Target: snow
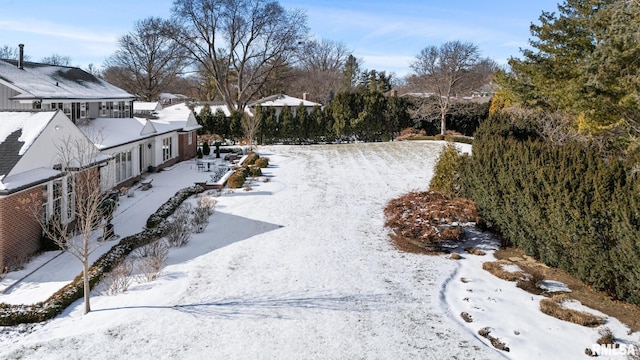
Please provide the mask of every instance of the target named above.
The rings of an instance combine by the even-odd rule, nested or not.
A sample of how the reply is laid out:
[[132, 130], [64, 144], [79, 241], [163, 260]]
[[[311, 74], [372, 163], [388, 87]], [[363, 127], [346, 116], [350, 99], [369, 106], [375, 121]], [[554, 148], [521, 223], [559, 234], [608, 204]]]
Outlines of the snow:
[[[171, 249], [168, 263], [157, 281], [133, 283], [127, 292], [111, 296], [92, 293], [90, 314], [82, 315], [82, 300], [75, 302], [59, 316], [47, 323], [0, 328], [0, 358], [43, 359], [344, 359], [349, 358], [372, 359], [537, 359], [542, 358], [583, 359], [585, 350], [598, 340], [597, 330], [567, 323], [542, 314], [537, 307], [542, 296], [534, 296], [482, 270], [483, 261], [494, 261], [493, 252], [498, 243], [491, 235], [474, 231], [462, 248], [473, 245], [488, 253], [483, 257], [460, 252], [464, 259], [401, 253], [392, 246], [384, 226], [383, 209], [388, 201], [410, 191], [426, 189], [442, 142], [392, 142], [364, 144], [259, 147], [260, 154], [271, 159], [262, 181], [251, 182], [251, 191], [222, 192], [205, 232], [193, 235], [187, 247]], [[149, 191], [135, 190], [135, 196], [122, 198], [113, 221], [117, 235], [125, 236], [141, 231], [147, 217], [178, 190], [210, 177], [196, 169], [195, 161], [187, 161], [153, 175], [153, 186]], [[80, 272], [80, 262], [62, 253], [46, 264], [55, 254], [45, 254], [46, 259], [35, 258], [21, 274], [9, 273], [6, 278], [23, 276], [38, 265], [42, 267], [0, 298], [0, 302], [45, 298]], [[498, 351], [476, 332], [485, 326], [510, 347], [510, 352]], [[607, 325], [617, 338], [637, 342], [637, 334], [627, 335], [628, 329], [616, 319], [608, 318]], [[466, 324], [459, 315], [463, 311], [470, 313], [474, 321]]]
[[566, 293], [571, 292], [570, 288], [565, 284], [561, 282], [557, 281], [549, 280], [543, 280], [541, 284], [538, 286], [543, 290], [551, 293], [554, 292], [564, 292]]
[[503, 270], [509, 272], [514, 273], [522, 271], [522, 270], [518, 265], [514, 264], [503, 264], [501, 267]]
[[158, 111], [156, 119], [150, 119], [138, 117], [128, 118], [99, 118], [93, 119], [79, 126], [80, 130], [95, 141], [97, 146], [101, 149], [110, 148], [164, 134], [177, 131], [192, 131], [201, 128], [191, 110], [183, 104], [178, 104]]
[[37, 168], [32, 170], [26, 171], [18, 174], [5, 177], [0, 176], [0, 190], [15, 189], [29, 185], [37, 182], [43, 179], [58, 177], [61, 173], [60, 171], [51, 169], [43, 168]]
[[0, 143], [4, 142], [8, 136], [18, 130], [23, 130], [18, 140], [24, 143], [19, 151], [19, 155], [23, 155], [26, 150], [31, 146], [33, 142], [40, 134], [51, 120], [55, 114], [55, 111], [32, 112], [18, 111], [3, 111], [1, 113], [2, 121], [0, 121]]
[[12, 98], [32, 100], [37, 99], [43, 100], [72, 99], [132, 99], [134, 96], [115, 86], [103, 80], [85, 72], [77, 68], [33, 63], [26, 61], [22, 69], [18, 68], [15, 64], [10, 61], [0, 60], [0, 78], [6, 81], [11, 88], [20, 93]]

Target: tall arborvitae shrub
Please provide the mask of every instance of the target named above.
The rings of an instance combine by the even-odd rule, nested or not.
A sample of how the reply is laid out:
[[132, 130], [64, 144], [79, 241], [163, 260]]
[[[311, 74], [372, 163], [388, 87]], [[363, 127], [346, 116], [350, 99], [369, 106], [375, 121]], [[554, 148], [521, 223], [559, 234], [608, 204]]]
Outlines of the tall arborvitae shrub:
[[514, 121], [505, 117], [493, 117], [481, 125], [475, 136], [472, 157], [464, 158], [461, 170], [461, 187], [464, 191], [463, 195], [475, 201], [482, 217], [494, 224], [497, 231], [527, 253], [550, 265], [563, 269], [597, 289], [605, 291], [617, 298], [640, 305], [640, 270], [640, 211], [640, 185], [638, 177], [640, 156], [634, 153], [624, 157], [603, 156], [596, 147], [583, 143], [568, 143], [564, 145], [552, 145], [538, 136], [534, 124]]
[[442, 149], [440, 153], [435, 166], [434, 173], [429, 185], [430, 190], [438, 191], [454, 197], [458, 196], [460, 193], [460, 169], [463, 155], [459, 153], [459, 152], [454, 144], [446, 144]]

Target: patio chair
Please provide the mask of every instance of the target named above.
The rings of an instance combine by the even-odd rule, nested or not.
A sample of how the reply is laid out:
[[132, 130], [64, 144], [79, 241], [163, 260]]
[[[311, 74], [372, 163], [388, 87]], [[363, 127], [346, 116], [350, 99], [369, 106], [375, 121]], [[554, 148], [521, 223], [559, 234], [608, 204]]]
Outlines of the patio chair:
[[203, 162], [197, 161], [197, 167], [198, 171], [203, 170], [201, 171], [205, 171], [205, 164]]

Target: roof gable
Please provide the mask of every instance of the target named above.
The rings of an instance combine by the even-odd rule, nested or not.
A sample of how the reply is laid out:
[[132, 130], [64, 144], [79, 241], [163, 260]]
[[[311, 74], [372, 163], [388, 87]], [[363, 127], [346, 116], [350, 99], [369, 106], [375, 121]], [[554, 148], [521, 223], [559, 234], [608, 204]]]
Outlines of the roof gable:
[[2, 178], [10, 172], [21, 157], [19, 153], [20, 147], [21, 149], [24, 143], [18, 140], [22, 134], [22, 129], [18, 129], [9, 135], [4, 141], [0, 142], [0, 178]]
[[52, 119], [55, 115], [55, 111], [32, 112], [22, 111], [8, 111], [6, 112], [0, 112], [0, 176], [8, 175], [14, 167], [28, 150]]

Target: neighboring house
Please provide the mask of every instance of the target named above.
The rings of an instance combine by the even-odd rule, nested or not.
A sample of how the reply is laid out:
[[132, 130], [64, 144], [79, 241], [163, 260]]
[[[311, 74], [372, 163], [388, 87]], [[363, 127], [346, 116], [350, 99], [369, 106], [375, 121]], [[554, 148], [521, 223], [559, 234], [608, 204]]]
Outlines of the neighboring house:
[[[18, 265], [39, 249], [42, 232], [38, 215], [47, 220], [55, 215], [64, 222], [74, 221], [75, 189], [72, 173], [60, 171], [62, 161], [61, 150], [67, 144], [95, 150], [94, 154], [99, 154], [92, 142], [59, 110], [38, 110], [24, 111], [14, 110], [12, 111], [0, 111], [0, 271]], [[84, 164], [77, 164], [76, 169], [83, 171], [90, 171], [91, 167], [107, 160], [104, 156], [98, 156]]]
[[134, 116], [151, 116], [155, 114], [162, 109], [162, 105], [158, 102], [153, 102], [135, 101], [133, 104], [133, 112]]
[[134, 96], [119, 88], [114, 86], [99, 78], [78, 68], [73, 67], [57, 66], [14, 60], [0, 60], [0, 109], [27, 109], [61, 110], [74, 124], [93, 118], [124, 118], [132, 116]]
[[270, 107], [275, 109], [276, 116], [279, 116], [281, 111], [285, 107], [289, 107], [294, 117], [298, 108], [301, 104], [306, 108], [307, 113], [311, 113], [316, 106], [322, 106], [321, 104], [310, 101], [306, 99], [306, 94], [303, 94], [303, 99], [297, 98], [282, 94], [278, 94], [263, 98], [249, 104], [248, 106], [253, 114], [255, 114], [255, 110], [258, 105], [264, 108], [268, 108]]
[[187, 96], [181, 94], [161, 93], [160, 96], [160, 100], [161, 104], [165, 106], [168, 105], [177, 104], [185, 102], [189, 99], [188, 98]]

